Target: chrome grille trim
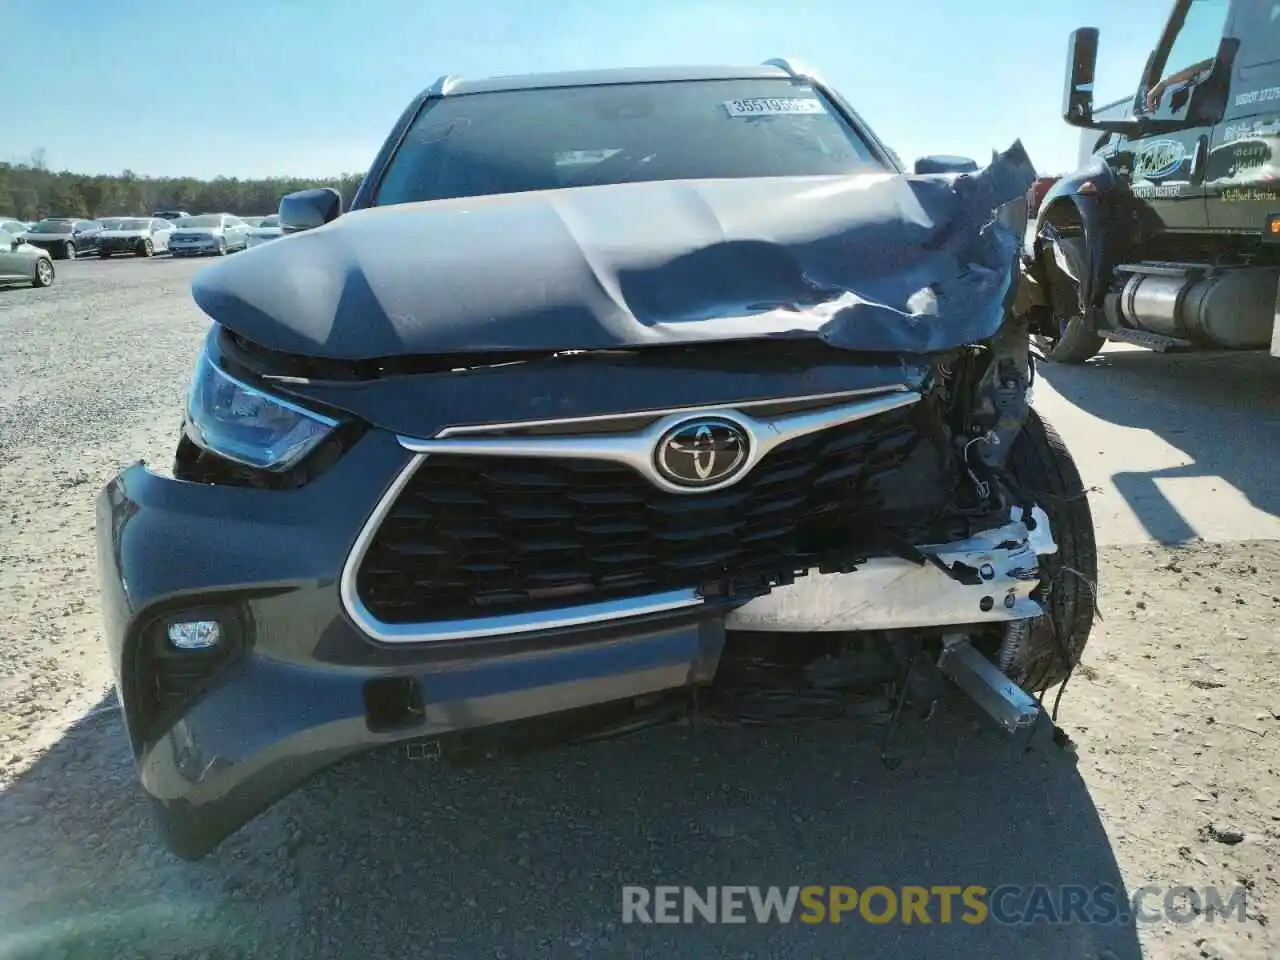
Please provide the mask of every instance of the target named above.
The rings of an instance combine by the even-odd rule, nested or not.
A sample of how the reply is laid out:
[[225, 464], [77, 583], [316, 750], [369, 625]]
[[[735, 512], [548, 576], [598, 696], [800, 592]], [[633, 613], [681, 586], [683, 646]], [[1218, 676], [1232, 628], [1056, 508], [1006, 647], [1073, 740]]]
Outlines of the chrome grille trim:
[[[569, 457], [592, 460], [609, 460], [630, 466], [663, 491], [694, 495], [727, 488], [747, 476], [764, 455], [791, 439], [909, 406], [921, 400], [921, 394], [904, 386], [859, 392], [845, 403], [766, 420], [754, 418], [741, 409], [793, 398], [656, 412], [662, 418], [632, 433], [523, 437], [475, 437], [471, 433], [529, 426], [531, 422], [446, 429], [432, 439], [399, 436], [400, 445], [415, 454], [386, 490], [361, 529], [345, 562], [340, 581], [341, 605], [357, 627], [374, 640], [388, 644], [440, 642], [506, 636], [560, 629], [695, 607], [705, 602], [696, 589], [683, 589], [642, 596], [527, 613], [416, 623], [388, 623], [378, 620], [361, 601], [357, 586], [358, 571], [380, 526], [409, 482], [431, 453], [516, 457]], [[653, 466], [653, 446], [672, 426], [692, 417], [721, 417], [740, 425], [752, 440], [748, 465], [726, 482], [693, 491], [668, 483]], [[592, 422], [601, 418], [580, 418], [573, 420], [539, 422], [543, 424]]]
[[[691, 496], [723, 490], [743, 480], [767, 453], [789, 440], [912, 405], [922, 399], [919, 392], [898, 388], [828, 407], [760, 420], [738, 408], [721, 406], [694, 408], [668, 414], [638, 430], [624, 433], [595, 433], [580, 435], [520, 437], [475, 437], [461, 432], [472, 428], [450, 428], [431, 440], [400, 436], [399, 441], [404, 448], [419, 454], [445, 453], [460, 455], [604, 460], [629, 465], [663, 492]], [[745, 432], [750, 442], [746, 465], [722, 482], [694, 489], [677, 485], [663, 477], [654, 465], [654, 449], [660, 438], [677, 425], [694, 417], [718, 417], [734, 423]], [[490, 425], [487, 430], [501, 429]]]

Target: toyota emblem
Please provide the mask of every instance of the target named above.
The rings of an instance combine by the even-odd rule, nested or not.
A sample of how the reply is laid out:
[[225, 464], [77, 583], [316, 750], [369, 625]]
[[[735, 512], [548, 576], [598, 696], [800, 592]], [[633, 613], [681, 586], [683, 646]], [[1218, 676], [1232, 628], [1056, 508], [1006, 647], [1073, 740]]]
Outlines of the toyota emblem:
[[661, 476], [674, 485], [694, 489], [722, 484], [742, 470], [747, 461], [750, 443], [746, 430], [734, 422], [718, 418], [699, 418], [678, 424], [663, 435], [655, 447], [655, 464]]

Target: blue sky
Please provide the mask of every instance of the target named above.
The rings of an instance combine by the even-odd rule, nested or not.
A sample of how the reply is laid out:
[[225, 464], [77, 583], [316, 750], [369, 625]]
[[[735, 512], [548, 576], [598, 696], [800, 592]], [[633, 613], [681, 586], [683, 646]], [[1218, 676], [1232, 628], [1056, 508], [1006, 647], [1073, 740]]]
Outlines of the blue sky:
[[144, 3], [137, 0], [1, 1], [5, 54], [0, 65], [0, 160], [19, 161], [43, 147], [50, 168], [114, 173], [126, 168], [149, 175], [322, 175], [365, 168], [389, 127], [412, 96], [443, 72], [474, 76], [561, 69], [691, 63], [751, 63], [786, 54], [817, 66], [907, 162], [924, 153], [956, 153], [984, 159], [1020, 136], [1042, 172], [1072, 168], [1080, 134], [1058, 120], [1067, 37], [1080, 24], [1102, 27], [1098, 90], [1100, 101], [1132, 93], [1143, 62], [1167, 15], [1172, 0], [742, 0], [277, 0], [218, 0], [212, 3]]

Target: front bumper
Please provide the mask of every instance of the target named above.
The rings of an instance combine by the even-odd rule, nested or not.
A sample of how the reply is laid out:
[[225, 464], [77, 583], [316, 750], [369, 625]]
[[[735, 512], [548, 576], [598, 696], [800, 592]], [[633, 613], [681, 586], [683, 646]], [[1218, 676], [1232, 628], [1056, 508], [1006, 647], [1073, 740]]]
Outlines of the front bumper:
[[[378, 640], [356, 625], [342, 599], [343, 570], [369, 515], [413, 457], [391, 435], [373, 430], [327, 471], [299, 490], [280, 491], [190, 483], [159, 476], [136, 464], [109, 483], [98, 499], [97, 535], [106, 633], [123, 713], [144, 788], [155, 802], [166, 843], [180, 855], [197, 857], [326, 766], [379, 745], [512, 721], [709, 682], [716, 672], [726, 630], [856, 630], [998, 621], [1035, 616], [1042, 612], [1033, 598], [1037, 554], [1055, 550], [1043, 514], [1034, 535], [1018, 522], [961, 543], [932, 548], [941, 564], [973, 574], [958, 578], [933, 565], [881, 558], [855, 573], [808, 577], [744, 604], [701, 601], [635, 615], [643, 600], [611, 619], [580, 622], [566, 616], [545, 630], [420, 642]], [[223, 624], [227, 655], [213, 660], [154, 654], [171, 621], [208, 618]], [[403, 699], [403, 709], [386, 710], [388, 691]]]
[[202, 255], [216, 252], [219, 247], [219, 242], [218, 238], [211, 238], [192, 241], [184, 241], [170, 240], [169, 248], [171, 255]]
[[[188, 483], [156, 475], [139, 464], [123, 472], [102, 491], [98, 501], [97, 534], [106, 634], [124, 718], [145, 791], [155, 800], [165, 840], [179, 855], [198, 856], [321, 769], [371, 747], [635, 697], [712, 679], [723, 640], [723, 611], [710, 607], [534, 636], [395, 647], [370, 641], [343, 613], [337, 584], [345, 559], [370, 507], [410, 457], [388, 434], [370, 433], [329, 470], [300, 490], [286, 492]], [[166, 683], [161, 670], [144, 666], [149, 642], [184, 613], [218, 619], [236, 640], [233, 654], [186, 690], [195, 692], [166, 722], [156, 724], [155, 700]], [[411, 680], [420, 704], [398, 722], [385, 723], [370, 692]]]
[[144, 242], [146, 238], [141, 236], [133, 236], [129, 237], [123, 237], [103, 238], [98, 241], [98, 251], [114, 254], [135, 253]]
[[48, 253], [52, 254], [61, 252], [68, 242], [68, 239], [50, 240], [33, 240], [29, 235], [24, 237], [24, 242], [32, 246], [34, 246]]

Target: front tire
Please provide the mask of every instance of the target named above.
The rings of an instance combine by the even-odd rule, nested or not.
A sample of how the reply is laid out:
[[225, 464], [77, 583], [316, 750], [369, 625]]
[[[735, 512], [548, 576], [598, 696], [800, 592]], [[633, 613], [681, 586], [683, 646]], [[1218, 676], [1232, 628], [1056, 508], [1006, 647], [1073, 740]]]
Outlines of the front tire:
[[44, 257], [40, 257], [37, 262], [36, 269], [32, 282], [32, 286], [38, 288], [42, 288], [50, 286], [54, 282], [55, 276], [55, 271], [51, 259]]
[[153, 256], [154, 252], [153, 243], [149, 238], [141, 241], [136, 252], [137, 256], [149, 258]]
[[1044, 271], [1049, 280], [1050, 309], [1040, 320], [1040, 333], [1032, 338], [1047, 360], [1059, 363], [1080, 364], [1095, 356], [1106, 342], [1092, 327], [1089, 314], [1081, 300], [1079, 284], [1074, 278], [1083, 276], [1088, 268], [1083, 238], [1071, 237], [1058, 240], [1057, 244], [1066, 262], [1065, 268], [1053, 262], [1048, 251], [1043, 251], [1040, 256]]
[[1030, 633], [1014, 652], [1005, 670], [1010, 679], [1029, 691], [1038, 692], [1062, 682], [1082, 657], [1093, 623], [1096, 603], [1097, 555], [1094, 526], [1086, 491], [1073, 458], [1057, 432], [1032, 409], [1010, 452], [1009, 469], [1025, 496], [1046, 511], [1058, 552], [1040, 557], [1042, 601], [1047, 613], [1033, 622]]
[[76, 259], [77, 253], [76, 249], [73, 243], [69, 242], [63, 243], [62, 252], [62, 259], [72, 260]]
[[108, 250], [100, 249], [98, 252], [98, 257], [105, 260], [110, 258], [111, 254]]
[[216, 255], [221, 257], [227, 255], [228, 249], [225, 239], [219, 239], [217, 246]]

